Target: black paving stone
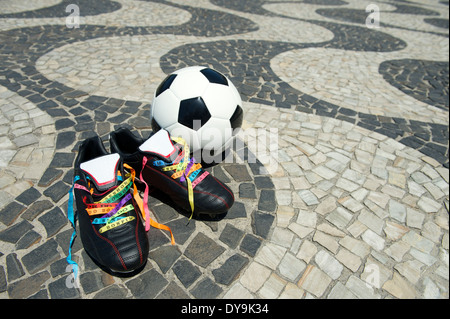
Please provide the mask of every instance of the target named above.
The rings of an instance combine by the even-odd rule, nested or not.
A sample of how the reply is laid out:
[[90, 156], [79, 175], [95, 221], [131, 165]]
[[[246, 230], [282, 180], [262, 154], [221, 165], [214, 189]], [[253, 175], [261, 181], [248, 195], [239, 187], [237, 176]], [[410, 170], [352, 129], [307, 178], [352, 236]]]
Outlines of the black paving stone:
[[213, 275], [215, 278], [216, 282], [227, 285], [230, 285], [239, 274], [242, 269], [248, 264], [249, 260], [248, 258], [243, 256], [239, 254], [235, 254], [226, 260], [224, 264], [219, 268], [212, 271]]
[[27, 99], [36, 104], [39, 104], [47, 100], [44, 98], [39, 94], [35, 94], [31, 96], [26, 97], [28, 98]]
[[2, 266], [0, 266], [0, 292], [5, 292], [8, 286], [8, 280], [7, 282], [6, 277], [5, 268]]
[[105, 102], [108, 98], [103, 96], [99, 96], [93, 95], [91, 96], [90, 96], [85, 100], [88, 102], [101, 103]]
[[40, 291], [41, 285], [50, 278], [50, 274], [46, 271], [38, 273], [29, 277], [19, 280], [8, 285], [7, 289], [9, 298], [14, 299], [23, 299], [28, 297]]
[[21, 238], [17, 241], [16, 246], [16, 250], [27, 249], [29, 248], [33, 245], [39, 242], [42, 238], [40, 234], [33, 230], [30, 230]]
[[222, 167], [220, 166], [215, 166], [213, 169], [213, 175], [220, 180], [225, 183], [229, 183], [231, 181], [229, 177], [225, 174]]
[[86, 108], [92, 111], [102, 106], [103, 104], [98, 102], [90, 101], [86, 100], [86, 101], [80, 103], [80, 105], [81, 105]]
[[57, 89], [49, 89], [51, 90], [47, 90], [44, 94], [47, 98], [53, 98], [58, 96], [61, 95], [62, 91], [61, 91]]
[[77, 108], [72, 108], [69, 112], [75, 116], [79, 116], [84, 114], [89, 111], [88, 110], [82, 107], [75, 107]]
[[420, 151], [424, 154], [426, 155], [434, 158], [440, 162], [441, 162], [446, 159], [448, 159], [449, 154], [448, 153], [444, 154], [438, 152], [433, 148], [432, 148], [427, 145], [423, 147], [422, 147]]
[[62, 180], [64, 182], [69, 185], [72, 185], [73, 183], [74, 173], [74, 169], [70, 169], [64, 176]]
[[256, 176], [254, 180], [255, 184], [258, 189], [273, 189], [274, 187], [274, 185], [270, 177], [268, 176]]
[[[166, 244], [170, 243], [170, 241], [168, 237], [161, 231], [155, 228], [151, 227], [149, 231], [148, 230], [147, 235], [149, 242], [149, 250], [151, 251], [154, 249]], [[177, 239], [178, 237], [177, 235], [176, 240], [177, 244], [178, 243]]]
[[75, 117], [75, 119], [78, 124], [86, 122], [91, 122], [92, 120], [92, 119], [90, 115], [81, 115], [83, 116], [79, 116]]
[[222, 288], [215, 283], [208, 277], [207, 277], [201, 281], [190, 291], [195, 298], [202, 299], [214, 299], [218, 297], [223, 290], [222, 289]]
[[220, 240], [231, 248], [236, 248], [244, 235], [244, 232], [230, 224], [226, 224], [226, 225], [219, 238]]
[[95, 122], [91, 121], [93, 122], [89, 122], [77, 124], [74, 127], [77, 132], [82, 132], [86, 131], [93, 132], [95, 129]]
[[38, 107], [42, 110], [47, 110], [51, 108], [57, 107], [58, 105], [57, 103], [51, 100], [50, 100], [43, 102], [39, 104], [38, 103]]
[[145, 273], [127, 282], [126, 285], [131, 292], [135, 298], [142, 299], [151, 299], [156, 297], [163, 289], [167, 285], [168, 281], [160, 274], [153, 268]]
[[54, 206], [53, 205], [50, 201], [46, 200], [41, 200], [35, 202], [23, 213], [22, 218], [31, 221], [33, 220], [43, 212], [49, 209]]
[[172, 282], [158, 295], [157, 299], [189, 299], [189, 296], [183, 291], [181, 287], [179, 287], [176, 283]]
[[58, 169], [54, 168], [48, 168], [44, 173], [38, 183], [38, 186], [42, 187], [46, 187], [50, 186], [50, 185], [61, 177], [63, 173], [63, 170]]
[[413, 136], [409, 136], [409, 137], [404, 138], [400, 140], [402, 144], [403, 144], [412, 148], [414, 148], [416, 149], [422, 146], [423, 145], [422, 143], [417, 137]]
[[6, 261], [8, 280], [10, 282], [16, 280], [25, 275], [25, 273], [21, 264], [17, 257], [17, 254], [13, 253], [12, 253], [7, 256], [6, 257]]
[[198, 233], [192, 241], [185, 250], [184, 255], [196, 264], [202, 267], [206, 267], [213, 261], [222, 254], [226, 249], [219, 245], [214, 241], [202, 233]]
[[262, 175], [266, 174], [266, 169], [265, 169], [263, 164], [258, 161], [254, 162], [255, 163], [249, 162], [248, 164], [249, 166], [253, 175]]
[[57, 249], [58, 245], [54, 239], [51, 239], [46, 242], [25, 255], [21, 259], [22, 263], [30, 274], [33, 274], [44, 268], [49, 265], [56, 260], [60, 258], [59, 253]]
[[276, 208], [276, 203], [275, 194], [274, 190], [269, 189], [266, 189], [262, 190], [259, 197], [258, 208], [260, 210], [268, 212], [274, 212]]
[[176, 210], [171, 207], [167, 205], [159, 205], [152, 208], [152, 209], [157, 218], [158, 222], [164, 224], [178, 217], [180, 215], [179, 214]]
[[140, 129], [151, 128], [151, 122], [147, 119], [149, 118], [139, 117], [137, 118], [133, 118], [129, 120], [129, 124], [136, 128], [136, 129]]
[[96, 294], [95, 295], [93, 299], [123, 299], [127, 296], [128, 292], [125, 288], [118, 286], [113, 285], [115, 286], [110, 286], [104, 289]]
[[[124, 107], [121, 108], [121, 112], [126, 113], [132, 114], [136, 114], [139, 110], [140, 103], [136, 103], [136, 105], [128, 105], [129, 102], [127, 102]], [[146, 122], [149, 123], [148, 118]]]
[[73, 286], [69, 285], [71, 288], [68, 287], [67, 283], [70, 282], [70, 278], [67, 277], [73, 275], [69, 275], [64, 277], [63, 277], [50, 283], [49, 282], [48, 288], [50, 295], [51, 299], [79, 299], [80, 297], [80, 290]]
[[62, 229], [66, 224], [67, 226], [67, 218], [59, 207], [56, 207], [50, 211], [42, 216], [38, 219], [43, 225], [47, 233], [47, 238], [49, 238], [53, 236], [58, 233], [60, 229]]
[[51, 168], [63, 168], [72, 167], [74, 162], [75, 156], [75, 154], [71, 153], [62, 153], [56, 152], [49, 166]]
[[83, 91], [78, 90], [75, 90], [65, 93], [64, 94], [65, 97], [72, 98], [77, 98], [87, 95], [87, 93]]
[[73, 144], [75, 140], [75, 132], [63, 132], [58, 134], [56, 142], [56, 148], [57, 150], [62, 149]]
[[240, 246], [240, 250], [252, 257], [256, 256], [256, 254], [262, 243], [262, 240], [255, 236], [251, 234], [247, 234], [242, 241]]
[[265, 213], [258, 211], [256, 211], [252, 213], [252, 226], [254, 234], [259, 236], [265, 239], [267, 238], [273, 222], [275, 218], [273, 215]]
[[120, 105], [116, 105], [112, 104], [110, 105], [103, 105], [99, 108], [96, 110], [99, 111], [107, 113], [112, 114], [118, 111]]
[[29, 230], [33, 228], [33, 225], [28, 222], [29, 221], [23, 220], [4, 230], [0, 232], [0, 241], [3, 241], [11, 243], [17, 243], [22, 236], [26, 234]]
[[79, 103], [77, 100], [73, 99], [66, 99], [62, 97], [57, 97], [56, 99], [63, 105], [68, 107], [71, 108]]
[[67, 128], [72, 127], [76, 124], [73, 121], [67, 118], [63, 118], [65, 119], [59, 119], [55, 121], [55, 129], [57, 130], [61, 130]]
[[52, 276], [52, 278], [58, 277], [58, 276], [70, 273], [72, 271], [71, 269], [71, 265], [67, 263], [66, 257], [61, 259], [54, 262], [50, 265], [50, 272]]
[[49, 297], [48, 293], [46, 289], [43, 289], [41, 290], [35, 294], [29, 297], [28, 299], [39, 299], [37, 300], [49, 299]]
[[252, 183], [241, 183], [239, 186], [239, 197], [242, 198], [256, 199], [257, 198], [256, 193], [255, 185]]
[[425, 22], [434, 26], [448, 30], [449, 28], [449, 21], [448, 19], [436, 18], [425, 18], [424, 21]]
[[93, 293], [105, 287], [103, 282], [102, 279], [102, 275], [98, 272], [92, 271], [94, 272], [89, 272], [81, 274], [80, 277], [80, 283], [83, 288], [83, 291], [87, 294]]
[[121, 99], [111, 98], [109, 98], [105, 103], [105, 104], [116, 107], [116, 110], [121, 106], [123, 105], [125, 101]]
[[165, 274], [172, 266], [181, 255], [181, 253], [177, 246], [163, 246], [154, 250], [149, 253], [149, 258], [155, 261], [158, 265], [161, 271]]
[[242, 202], [235, 202], [232, 207], [228, 212], [225, 218], [230, 219], [242, 218], [246, 218], [247, 216], [247, 214], [245, 206]]
[[110, 129], [110, 124], [107, 122], [99, 122], [101, 123], [97, 123], [97, 127], [96, 131], [99, 136], [102, 136], [106, 134], [109, 134], [111, 130]]
[[116, 124], [121, 124], [125, 122], [130, 118], [130, 114], [121, 114], [114, 117], [108, 119], [109, 122]]
[[7, 290], [7, 285], [8, 287], [7, 281], [6, 274], [3, 266], [0, 265], [0, 292], [3, 292]]
[[176, 263], [172, 268], [173, 271], [180, 281], [184, 286], [184, 287], [189, 288], [202, 274], [198, 267], [194, 265], [190, 262], [189, 261], [184, 259], [179, 259]]
[[171, 228], [172, 232], [176, 235], [174, 235], [176, 243], [181, 245], [185, 243], [190, 237], [195, 230], [196, 228], [196, 221], [192, 219], [189, 223], [187, 218], [181, 218], [167, 223], [166, 225]]
[[[84, 262], [84, 269], [82, 269], [86, 272], [98, 270], [98, 266], [93, 260], [86, 252], [83, 248], [81, 255]], [[72, 250], [72, 253], [74, 253], [74, 250]], [[67, 251], [68, 249], [64, 250]], [[68, 244], [68, 241], [67, 242]]]
[[56, 203], [57, 202], [67, 194], [70, 189], [70, 186], [61, 181], [59, 181], [53, 185], [45, 190], [43, 193], [46, 196], [52, 199], [52, 201]]
[[26, 208], [27, 207], [14, 201], [4, 207], [0, 212], [0, 222], [8, 226], [12, 224], [20, 214], [22, 214], [25, 210]]
[[249, 173], [245, 164], [233, 164], [235, 165], [230, 165], [224, 166], [224, 169], [232, 176], [235, 181], [240, 182], [251, 181], [253, 180]]
[[[62, 249], [64, 252], [68, 252], [70, 240], [73, 233], [73, 230], [74, 229], [70, 228], [64, 231], [61, 231], [54, 237], [58, 244]], [[72, 253], [75, 253], [79, 251], [83, 248], [81, 240], [79, 236], [77, 236], [73, 244], [72, 249]], [[79, 228], [77, 224], [77, 234], [79, 234]], [[86, 259], [84, 259], [85, 261], [85, 266], [86, 264]]]
[[47, 110], [47, 112], [50, 116], [55, 117], [68, 117], [69, 115], [66, 111], [61, 109], [58, 109], [54, 108], [56, 109], [51, 109]]

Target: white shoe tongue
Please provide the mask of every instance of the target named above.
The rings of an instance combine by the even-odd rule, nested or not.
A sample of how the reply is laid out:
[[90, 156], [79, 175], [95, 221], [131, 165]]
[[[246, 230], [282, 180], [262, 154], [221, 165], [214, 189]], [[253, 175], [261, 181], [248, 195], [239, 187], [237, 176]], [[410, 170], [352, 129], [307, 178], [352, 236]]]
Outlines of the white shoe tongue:
[[140, 151], [154, 155], [166, 160], [170, 160], [171, 156], [176, 153], [176, 149], [173, 144], [172, 140], [170, 138], [169, 134], [165, 129], [161, 129], [151, 137], [139, 147]]
[[81, 164], [80, 167], [83, 171], [89, 175], [89, 177], [99, 191], [105, 191], [112, 187], [116, 185], [117, 181], [117, 172], [119, 168], [120, 155], [116, 153], [113, 154], [102, 156]]

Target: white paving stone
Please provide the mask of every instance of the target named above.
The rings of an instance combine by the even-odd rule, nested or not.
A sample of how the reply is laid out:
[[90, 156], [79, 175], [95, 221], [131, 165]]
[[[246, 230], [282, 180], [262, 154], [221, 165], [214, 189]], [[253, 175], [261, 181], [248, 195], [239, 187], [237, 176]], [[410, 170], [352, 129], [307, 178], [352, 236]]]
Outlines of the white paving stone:
[[281, 246], [275, 244], [269, 243], [268, 243], [261, 249], [255, 259], [258, 262], [268, 267], [273, 270], [277, 268], [287, 249]]
[[293, 255], [290, 253], [286, 253], [286, 254], [283, 258], [279, 266], [279, 273], [284, 277], [291, 281], [295, 281], [300, 275], [306, 267], [306, 264], [302, 261], [298, 259]]
[[241, 275], [240, 281], [245, 288], [252, 292], [257, 292], [262, 286], [269, 277], [271, 273], [270, 269], [254, 261], [248, 268], [242, 276]]
[[320, 268], [322, 270], [329, 276], [334, 280], [338, 279], [340, 276], [343, 270], [343, 266], [329, 253], [323, 250], [320, 250], [315, 256], [315, 261]]
[[378, 250], [379, 251], [384, 249], [385, 241], [382, 237], [378, 235], [374, 232], [372, 230], [368, 229], [361, 236], [364, 241], [376, 250]]
[[322, 271], [316, 267], [311, 265], [308, 266], [298, 284], [299, 287], [305, 290], [310, 293], [316, 297], [321, 297], [332, 281], [330, 277]]

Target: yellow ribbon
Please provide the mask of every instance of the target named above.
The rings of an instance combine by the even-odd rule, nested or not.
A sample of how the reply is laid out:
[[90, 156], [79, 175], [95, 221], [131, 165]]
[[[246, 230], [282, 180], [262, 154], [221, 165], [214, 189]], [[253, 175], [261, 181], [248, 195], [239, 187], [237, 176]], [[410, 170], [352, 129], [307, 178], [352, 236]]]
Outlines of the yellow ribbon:
[[98, 232], [103, 233], [107, 231], [122, 225], [135, 219], [135, 217], [133, 216], [129, 216], [125, 218], [112, 223], [106, 225], [100, 228]]
[[[180, 137], [172, 137], [172, 140], [179, 144], [183, 146], [184, 158], [182, 162], [166, 167], [161, 170], [165, 171], [169, 171], [173, 170], [177, 171], [171, 176], [174, 179], [179, 178], [184, 175], [186, 179], [188, 191], [188, 199], [190, 204], [191, 210], [191, 215], [189, 219], [190, 220], [192, 219], [194, 211], [194, 197], [192, 184], [188, 176], [193, 172], [202, 166], [199, 164], [192, 165], [190, 171], [186, 173], [184, 170], [186, 169], [189, 163], [190, 150], [188, 145], [184, 139]], [[192, 169], [195, 167], [197, 169]]]

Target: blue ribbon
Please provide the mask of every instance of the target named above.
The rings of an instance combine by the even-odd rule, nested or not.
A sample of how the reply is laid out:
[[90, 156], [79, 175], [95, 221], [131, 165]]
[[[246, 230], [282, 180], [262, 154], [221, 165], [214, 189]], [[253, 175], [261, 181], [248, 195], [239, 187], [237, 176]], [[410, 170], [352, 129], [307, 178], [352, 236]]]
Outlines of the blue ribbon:
[[69, 191], [68, 212], [68, 218], [74, 230], [71, 237], [69, 248], [68, 255], [66, 259], [67, 262], [72, 265], [72, 269], [74, 273], [74, 277], [75, 281], [77, 279], [79, 266], [76, 262], [72, 260], [72, 248], [74, 240], [76, 236], [75, 216], [73, 208], [73, 191], [75, 183], [81, 178], [79, 176], [75, 176], [71, 189]]

